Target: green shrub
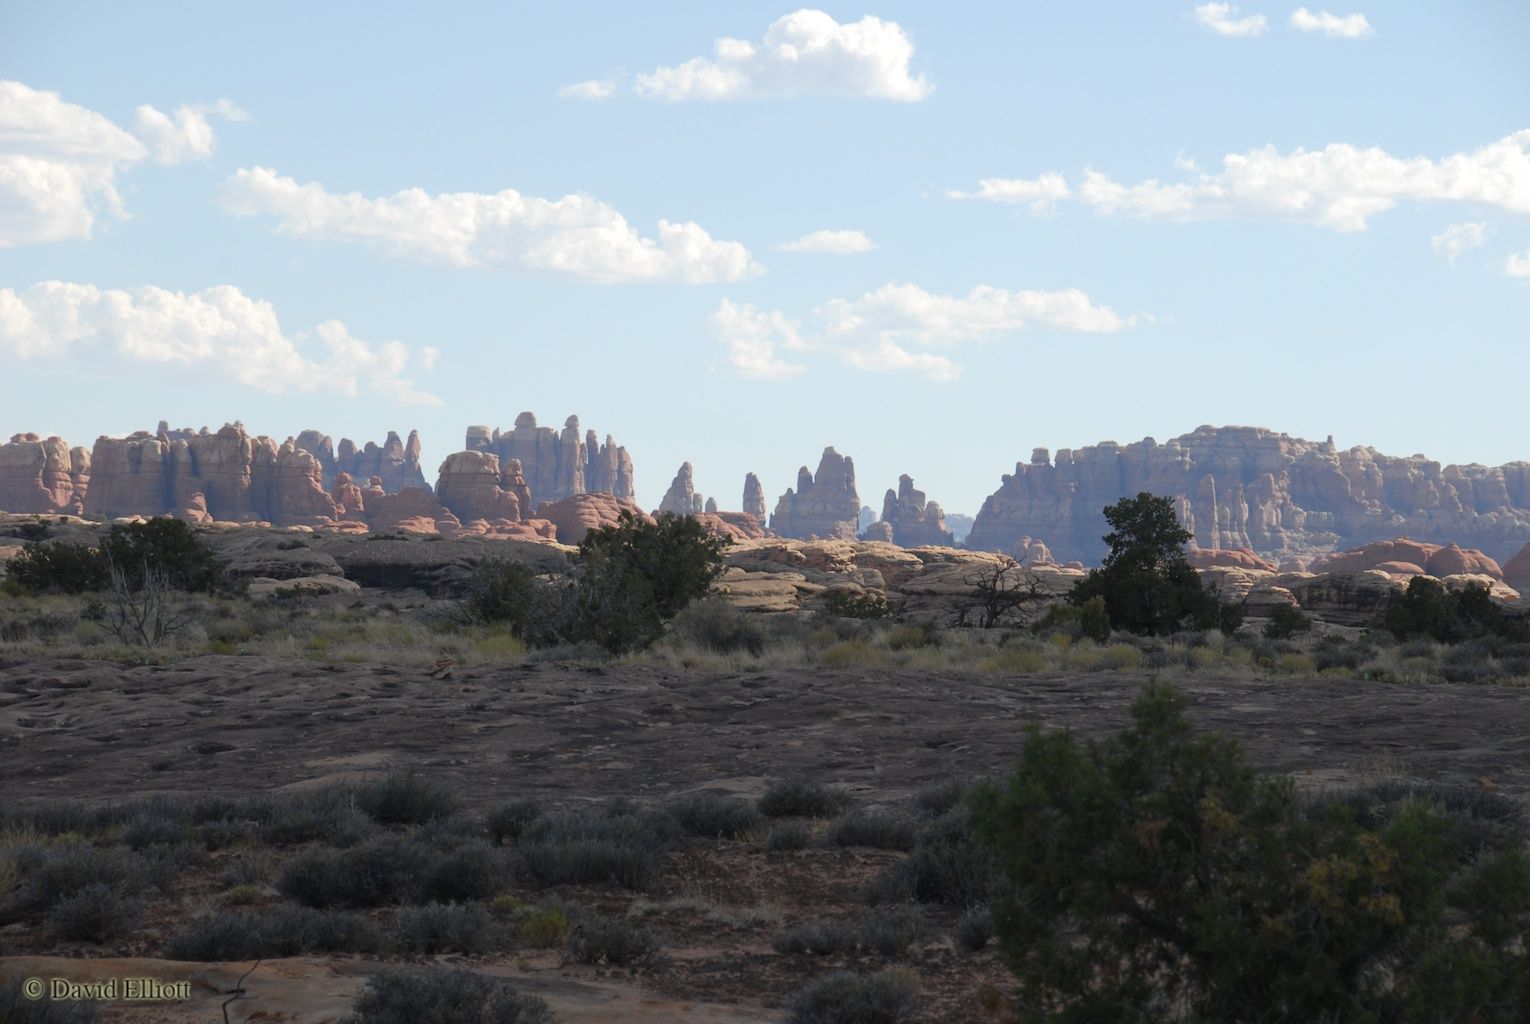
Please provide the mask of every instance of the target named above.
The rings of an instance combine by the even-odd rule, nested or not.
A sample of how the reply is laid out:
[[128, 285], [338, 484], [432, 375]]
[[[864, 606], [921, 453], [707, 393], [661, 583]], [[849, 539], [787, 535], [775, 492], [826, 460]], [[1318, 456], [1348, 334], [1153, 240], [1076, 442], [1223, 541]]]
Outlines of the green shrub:
[[569, 935], [565, 951], [572, 962], [588, 965], [631, 966], [651, 963], [659, 948], [658, 942], [647, 930], [624, 919], [593, 916], [581, 921]]
[[978, 952], [986, 948], [992, 937], [993, 931], [993, 922], [991, 910], [986, 906], [974, 906], [965, 911], [959, 920], [953, 935], [957, 945], [968, 952]]
[[1111, 630], [1111, 622], [1103, 596], [1096, 595], [1079, 603], [1058, 602], [1051, 605], [1045, 614], [1031, 626], [1033, 631], [1045, 635], [1060, 633], [1075, 639], [1089, 639], [1100, 645], [1109, 641]]
[[1459, 591], [1449, 591], [1438, 581], [1422, 576], [1412, 577], [1406, 592], [1389, 605], [1382, 617], [1382, 625], [1398, 640], [1427, 637], [1441, 643], [1452, 644], [1483, 637], [1494, 637], [1515, 642], [1530, 642], [1530, 619], [1522, 614], [1511, 614], [1493, 600], [1487, 587], [1472, 582]]
[[7, 563], [7, 579], [15, 581], [33, 593], [58, 592], [76, 594], [102, 590], [109, 583], [107, 565], [99, 549], [84, 545], [60, 542], [24, 544], [22, 552]]
[[439, 857], [426, 847], [409, 840], [387, 836], [347, 849], [310, 849], [297, 854], [284, 865], [277, 886], [284, 895], [310, 907], [375, 907], [412, 901], [422, 895], [425, 880], [439, 861]]
[[559, 946], [565, 942], [571, 928], [567, 915], [561, 908], [537, 908], [517, 924], [516, 933], [519, 941], [531, 947], [548, 948]]
[[106, 561], [117, 566], [126, 577], [130, 588], [137, 589], [143, 585], [146, 571], [163, 575], [173, 588], [190, 592], [212, 592], [223, 582], [223, 568], [209, 546], [199, 539], [187, 523], [173, 518], [157, 518], [140, 523], [114, 525], [107, 536], [100, 541], [101, 554]]
[[1197, 735], [1184, 715], [1185, 699], [1166, 685], [1149, 684], [1133, 708], [1133, 725], [1117, 737], [1080, 744], [1070, 734], [1029, 727], [1016, 772], [1001, 784], [980, 787], [973, 800], [977, 835], [996, 857], [1007, 886], [995, 895], [995, 929], [1005, 958], [1019, 981], [1019, 1006], [1047, 1006], [1062, 1020], [1134, 1020], [1144, 1006], [1175, 1006], [1186, 1019], [1291, 1022], [1318, 1020], [1517, 1020], [1530, 1008], [1525, 936], [1530, 935], [1530, 858], [1513, 843], [1471, 855], [1453, 835], [1449, 813], [1438, 804], [1409, 798], [1369, 822], [1343, 801], [1306, 807], [1289, 779], [1257, 777], [1236, 743], [1219, 735]]
[[412, 768], [395, 768], [388, 771], [383, 777], [362, 783], [354, 789], [354, 805], [381, 824], [418, 824], [445, 817], [455, 808], [456, 800], [450, 789], [419, 776]]
[[533, 798], [522, 798], [509, 801], [490, 813], [486, 820], [486, 829], [493, 840], [497, 843], [518, 839], [526, 827], [532, 823], [543, 811], [541, 802]]
[[142, 902], [106, 884], [95, 883], [55, 903], [46, 916], [46, 926], [55, 937], [63, 940], [102, 943], [118, 937], [134, 928], [142, 913]]
[[888, 632], [885, 639], [887, 647], [892, 650], [915, 650], [938, 645], [940, 636], [934, 626], [921, 622], [897, 626]]
[[489, 899], [505, 888], [510, 876], [510, 865], [505, 852], [480, 840], [466, 843], [438, 857], [430, 867], [423, 881], [422, 894], [427, 899], [442, 902], [481, 900]]
[[366, 916], [352, 912], [319, 911], [305, 907], [284, 905], [266, 912], [226, 912], [197, 918], [185, 925], [165, 945], [167, 959], [204, 962], [225, 962], [326, 952], [367, 953], [378, 951], [383, 945], [382, 935]]
[[741, 651], [757, 657], [764, 652], [767, 642], [767, 633], [760, 615], [741, 611], [724, 597], [709, 596], [691, 603], [678, 612], [671, 625], [672, 634], [676, 639], [719, 654], [728, 654]]
[[392, 929], [392, 944], [397, 949], [409, 953], [430, 955], [445, 952], [474, 953], [487, 951], [494, 946], [494, 929], [488, 911], [482, 903], [431, 903], [423, 906], [401, 908], [395, 917]]
[[1269, 617], [1262, 631], [1264, 637], [1272, 639], [1286, 639], [1311, 630], [1313, 624], [1312, 619], [1295, 607], [1284, 604], [1279, 604], [1271, 609]]
[[419, 970], [384, 968], [371, 976], [354, 1002], [352, 1015], [344, 1020], [344, 1024], [551, 1024], [555, 1017], [542, 999], [517, 993], [507, 981], [469, 971], [434, 968]]
[[866, 591], [859, 594], [847, 586], [825, 590], [822, 599], [823, 610], [830, 615], [843, 618], [862, 619], [879, 619], [887, 617], [891, 612], [884, 593], [877, 591]]
[[893, 812], [861, 809], [845, 815], [836, 821], [828, 833], [828, 840], [836, 846], [856, 846], [905, 851], [913, 847], [916, 831], [914, 822], [905, 815]]
[[766, 849], [773, 852], [787, 852], [805, 849], [809, 841], [809, 831], [806, 825], [800, 822], [785, 822], [772, 828], [766, 839]]
[[845, 971], [836, 972], [815, 980], [799, 991], [788, 1004], [789, 1024], [904, 1024], [913, 1020], [917, 1009], [916, 990], [912, 977], [904, 971], [888, 970], [870, 975], [860, 975]]
[[1237, 628], [1229, 613], [1224, 615], [1218, 596], [1207, 588], [1185, 558], [1185, 545], [1193, 536], [1181, 526], [1171, 500], [1144, 492], [1106, 507], [1103, 513], [1112, 530], [1104, 539], [1111, 550], [1099, 569], [1094, 570], [1069, 593], [1067, 602], [1080, 607], [1097, 597], [1103, 599], [1111, 628], [1142, 634], [1168, 635], [1185, 628]]
[[756, 804], [763, 815], [772, 818], [792, 816], [809, 817], [832, 817], [844, 811], [852, 802], [852, 798], [842, 790], [829, 788], [818, 782], [799, 777], [772, 782]]
[[480, 563], [469, 583], [467, 595], [463, 600], [463, 612], [472, 621], [491, 624], [504, 624], [514, 636], [526, 639], [543, 587], [534, 570], [523, 563], [491, 558]]
[[708, 838], [738, 839], [762, 826], [765, 817], [754, 806], [737, 797], [714, 793], [703, 792], [684, 796], [671, 801], [666, 806], [667, 812], [690, 834]]
[[923, 916], [916, 906], [902, 905], [877, 908], [848, 919], [804, 922], [781, 933], [773, 941], [773, 949], [784, 954], [836, 955], [860, 951], [892, 956], [900, 955], [923, 937], [925, 929]]
[[924, 787], [915, 794], [914, 802], [919, 809], [937, 817], [946, 814], [962, 805], [974, 784], [973, 780], [957, 779], [950, 779], [943, 782]]
[[601, 811], [589, 810], [558, 811], [542, 816], [523, 832], [515, 855], [521, 874], [541, 885], [576, 884], [613, 884], [632, 889], [646, 888], [657, 876], [678, 826], [666, 815], [640, 813], [618, 803]]

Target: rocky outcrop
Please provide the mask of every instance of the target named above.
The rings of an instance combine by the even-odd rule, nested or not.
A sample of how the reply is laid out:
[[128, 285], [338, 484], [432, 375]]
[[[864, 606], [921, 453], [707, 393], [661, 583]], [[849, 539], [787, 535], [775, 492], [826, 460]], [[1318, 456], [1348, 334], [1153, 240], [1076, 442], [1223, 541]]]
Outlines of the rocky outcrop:
[[578, 416], [569, 416], [561, 432], [538, 426], [534, 413], [524, 412], [517, 417], [513, 430], [503, 432], [483, 426], [468, 427], [465, 444], [467, 450], [492, 453], [505, 465], [519, 459], [526, 484], [536, 502], [556, 503], [578, 494], [604, 492], [630, 502], [634, 496], [632, 460], [624, 447], [616, 446], [608, 434], [604, 443], [597, 443], [595, 432], [590, 430], [581, 441]]
[[278, 525], [324, 525], [342, 518], [341, 507], [325, 488], [322, 467], [317, 457], [289, 441], [279, 445], [269, 437], [250, 435], [236, 423], [215, 432], [175, 437], [138, 432], [126, 438], [99, 438], [90, 457], [92, 472], [84, 503], [85, 513], [106, 517], [174, 515], [192, 522], [268, 522]]
[[810, 473], [806, 466], [799, 468], [797, 489], [788, 488], [779, 500], [770, 521], [770, 530], [784, 537], [854, 540], [858, 532], [858, 519], [861, 506], [856, 489], [853, 460], [837, 453], [832, 446], [824, 450], [816, 474]]
[[482, 451], [463, 451], [449, 456], [441, 465], [435, 491], [436, 499], [464, 524], [476, 520], [518, 522], [529, 509], [523, 509], [519, 495], [502, 473], [498, 456]]
[[696, 514], [694, 518], [712, 535], [726, 538], [731, 541], [762, 539], [767, 535], [757, 518], [747, 513], [729, 512], [718, 512], [714, 511]]
[[625, 510], [644, 522], [653, 522], [652, 517], [632, 502], [608, 493], [599, 492], [572, 495], [557, 502], [539, 504], [537, 517], [550, 521], [556, 528], [556, 538], [560, 543], [577, 545], [590, 530], [618, 523], [621, 511]]
[[1502, 568], [1502, 576], [1506, 583], [1522, 592], [1530, 592], [1530, 544], [1528, 544], [1505, 563]]
[[1103, 507], [1142, 491], [1175, 498], [1182, 520], [1200, 548], [1212, 549], [1246, 548], [1282, 564], [1337, 551], [1400, 533], [1441, 544], [1453, 541], [1502, 560], [1530, 540], [1530, 463], [1517, 462], [1498, 467], [1441, 465], [1420, 455], [1392, 458], [1365, 446], [1339, 451], [1331, 441], [1311, 442], [1260, 428], [1206, 426], [1161, 445], [1151, 438], [1123, 446], [1110, 441], [1077, 450], [1059, 450], [1054, 460], [1046, 449], [1036, 449], [985, 502], [968, 538], [969, 547], [1006, 551], [1020, 535], [1044, 537], [1058, 557], [1097, 564], [1105, 553]]
[[1201, 570], [1217, 567], [1228, 567], [1273, 572], [1277, 571], [1279, 567], [1275, 562], [1262, 558], [1254, 552], [1246, 548], [1218, 550], [1205, 549], [1191, 546], [1186, 553], [1186, 560], [1194, 568]]
[[964, 546], [974, 524], [974, 516], [957, 513], [945, 513], [946, 526], [951, 532], [956, 543]]
[[16, 434], [0, 448], [0, 510], [17, 513], [81, 515], [84, 510], [84, 497], [90, 480], [90, 453], [80, 447], [72, 448], [60, 437], [41, 438], [35, 434]]
[[657, 511], [661, 513], [670, 513], [680, 515], [692, 515], [703, 512], [705, 507], [703, 497], [694, 491], [692, 464], [687, 461], [681, 465], [671, 484], [664, 494]]
[[1440, 545], [1400, 537], [1394, 539], [1369, 543], [1352, 550], [1318, 558], [1308, 567], [1314, 572], [1358, 572], [1370, 569], [1378, 569], [1393, 574], [1419, 575], [1424, 574], [1440, 577], [1468, 574], [1480, 574], [1500, 580], [1504, 579], [1503, 571], [1495, 560], [1478, 550], [1460, 548], [1454, 544]]
[[[420, 463], [421, 445], [417, 431], [410, 430], [407, 442], [400, 441], [397, 433], [390, 430], [383, 445], [368, 441], [359, 450], [349, 438], [343, 438], [336, 449], [333, 473], [326, 466], [326, 479], [332, 483], [339, 472], [349, 473], [353, 478], [366, 479], [377, 476], [385, 492], [396, 493], [410, 487], [429, 488]], [[301, 434], [298, 447], [304, 447]]]
[[880, 521], [890, 526], [893, 542], [906, 547], [925, 545], [952, 546], [955, 540], [946, 527], [944, 514], [938, 502], [926, 501], [925, 493], [914, 488], [912, 477], [906, 474], [900, 476], [897, 492], [890, 489], [886, 492]]
[[752, 472], [748, 472], [744, 482], [742, 505], [742, 511], [754, 516], [762, 522], [766, 519], [767, 508], [764, 490], [759, 478]]

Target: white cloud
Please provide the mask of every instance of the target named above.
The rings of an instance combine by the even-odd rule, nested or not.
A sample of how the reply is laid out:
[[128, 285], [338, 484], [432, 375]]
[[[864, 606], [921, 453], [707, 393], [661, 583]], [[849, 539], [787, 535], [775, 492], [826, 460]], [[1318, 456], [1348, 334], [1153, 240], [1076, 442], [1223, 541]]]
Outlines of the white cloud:
[[180, 106], [172, 117], [149, 105], [141, 105], [136, 110], [137, 137], [149, 146], [156, 163], [175, 164], [211, 156], [215, 146], [215, 135], [208, 119], [210, 115], [236, 121], [248, 120], [248, 114], [228, 100], [222, 100], [210, 105]]
[[762, 272], [742, 243], [715, 240], [696, 223], [659, 221], [658, 238], [644, 238], [611, 206], [589, 195], [573, 194], [554, 200], [524, 195], [510, 188], [494, 194], [472, 193], [429, 194], [418, 187], [380, 198], [331, 193], [320, 183], [301, 184], [264, 167], [238, 170], [225, 184], [225, 206], [236, 215], [274, 214], [280, 231], [300, 238], [369, 242], [394, 255], [443, 262], [462, 267], [502, 267], [608, 283], [615, 282], [675, 280], [687, 283], [735, 282]]
[[1431, 237], [1431, 244], [1435, 255], [1444, 257], [1453, 265], [1459, 255], [1468, 250], [1480, 247], [1484, 243], [1486, 234], [1486, 222], [1464, 222], [1449, 225], [1444, 231]]
[[779, 247], [783, 251], [797, 253], [857, 254], [874, 250], [875, 246], [865, 234], [858, 230], [818, 230]]
[[1027, 203], [1033, 212], [1041, 213], [1050, 211], [1058, 201], [1068, 198], [1072, 194], [1062, 174], [1047, 172], [1034, 179], [1015, 179], [993, 178], [981, 179], [976, 192], [966, 192], [952, 189], [947, 191], [947, 197], [957, 199], [975, 199], [1012, 204]]
[[1325, 11], [1314, 13], [1301, 6], [1290, 17], [1290, 25], [1297, 30], [1310, 33], [1321, 33], [1329, 37], [1353, 40], [1363, 39], [1372, 35], [1374, 31], [1364, 14], [1356, 13], [1340, 17]]
[[0, 248], [30, 243], [90, 238], [99, 210], [120, 218], [126, 217], [117, 188], [117, 174], [151, 156], [160, 162], [171, 163], [211, 154], [215, 138], [206, 116], [243, 116], [226, 100], [210, 106], [180, 108], [173, 119], [150, 106], [139, 107], [137, 137], [97, 112], [63, 100], [58, 93], [36, 90], [16, 81], [0, 80]]
[[710, 319], [712, 330], [728, 347], [729, 363], [740, 376], [756, 378], [782, 380], [797, 376], [806, 371], [804, 364], [787, 362], [776, 353], [778, 349], [801, 351], [806, 347], [794, 324], [779, 312], [764, 313], [751, 304], [738, 305], [725, 298]]
[[1396, 157], [1377, 147], [1364, 148], [1338, 143], [1313, 151], [1301, 149], [1282, 155], [1273, 146], [1225, 156], [1218, 173], [1199, 173], [1179, 182], [1164, 183], [1155, 178], [1128, 186], [1089, 168], [1074, 189], [1054, 174], [1035, 179], [984, 179], [976, 193], [948, 192], [952, 196], [1001, 202], [1052, 201], [1048, 196], [1073, 198], [1102, 214], [1124, 213], [1149, 219], [1190, 220], [1248, 218], [1304, 221], [1342, 231], [1365, 230], [1370, 217], [1406, 201], [1472, 203], [1518, 213], [1530, 213], [1530, 128], [1469, 152], [1449, 155], [1437, 160], [1424, 157]]
[[615, 83], [608, 80], [589, 80], [561, 87], [557, 92], [558, 97], [569, 99], [592, 100], [603, 100], [613, 95], [616, 89]]
[[[105, 345], [127, 361], [201, 366], [236, 382], [269, 393], [334, 391], [353, 396], [363, 390], [402, 404], [439, 405], [441, 399], [417, 387], [403, 375], [412, 358], [408, 348], [396, 340], [374, 345], [353, 338], [341, 321], [329, 320], [314, 329], [325, 355], [317, 358], [303, 353], [298, 342], [283, 332], [271, 304], [245, 296], [237, 287], [223, 285], [188, 294], [148, 286], [130, 291], [48, 280], [19, 292], [0, 288], [0, 353], [23, 360], [64, 357], [80, 346]], [[422, 352], [419, 361], [426, 370], [434, 359]]]
[[1264, 15], [1257, 14], [1239, 18], [1239, 8], [1228, 3], [1211, 2], [1198, 5], [1194, 8], [1194, 16], [1202, 26], [1222, 36], [1237, 37], [1249, 37], [1261, 35], [1268, 29], [1267, 20]]
[[1523, 254], [1510, 254], [1507, 258], [1505, 265], [1505, 272], [1508, 276], [1522, 278], [1530, 278], [1530, 249]]
[[800, 9], [770, 24], [761, 43], [722, 37], [714, 43], [714, 58], [697, 57], [677, 66], [657, 68], [653, 73], [636, 75], [635, 88], [639, 96], [670, 101], [800, 97], [811, 95], [841, 96], [913, 102], [925, 99], [934, 89], [923, 74], [911, 75], [909, 65], [915, 51], [911, 40], [899, 24], [867, 15], [857, 22], [841, 24], [822, 10]]
[[[713, 332], [729, 346], [731, 362], [739, 372], [753, 376], [786, 376], [778, 372], [762, 372], [789, 366], [776, 355], [777, 349], [831, 353], [852, 368], [869, 371], [913, 370], [933, 380], [954, 380], [961, 371], [954, 361], [940, 351], [960, 343], [980, 341], [1037, 326], [1077, 332], [1118, 333], [1145, 318], [1120, 316], [1107, 307], [1094, 304], [1085, 292], [1075, 289], [1058, 291], [1006, 290], [981, 284], [964, 296], [935, 295], [915, 285], [891, 283], [855, 299], [833, 299], [814, 309], [815, 331], [805, 335], [780, 312], [764, 313], [752, 306], [737, 306], [726, 300], [712, 319]], [[792, 365], [791, 373], [801, 372], [801, 365]]]

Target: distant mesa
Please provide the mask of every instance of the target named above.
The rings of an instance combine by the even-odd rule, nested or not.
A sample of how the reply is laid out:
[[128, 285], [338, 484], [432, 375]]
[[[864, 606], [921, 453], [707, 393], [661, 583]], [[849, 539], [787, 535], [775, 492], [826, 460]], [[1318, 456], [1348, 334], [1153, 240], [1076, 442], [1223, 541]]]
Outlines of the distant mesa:
[[616, 445], [608, 434], [602, 444], [593, 429], [580, 438], [580, 421], [576, 414], [568, 417], [561, 432], [548, 427], [539, 427], [534, 413], [522, 412], [509, 432], [484, 426], [470, 426], [466, 433], [465, 449], [495, 454], [503, 465], [514, 459], [521, 462], [526, 483], [538, 502], [555, 503], [578, 494], [604, 492], [629, 502], [634, 500], [633, 464], [627, 449]]
[[853, 540], [857, 538], [861, 505], [856, 489], [853, 459], [839, 455], [832, 446], [824, 449], [816, 473], [810, 473], [805, 465], [799, 469], [797, 487], [787, 489], [778, 501], [770, 520], [770, 530], [782, 537], [802, 539], [830, 539]]
[[1514, 462], [1499, 467], [1442, 465], [1419, 455], [1393, 458], [1363, 446], [1339, 452], [1331, 439], [1315, 443], [1258, 427], [1204, 427], [1160, 445], [1151, 438], [1123, 446], [1111, 442], [1055, 453], [1037, 448], [984, 503], [967, 538], [967, 547], [1008, 552], [1021, 536], [1044, 538], [1058, 560], [1097, 564], [1105, 553], [1103, 507], [1142, 491], [1175, 498], [1182, 520], [1199, 548], [1214, 551], [1245, 548], [1263, 559], [1290, 566], [1401, 533], [1435, 544], [1457, 543], [1502, 561], [1530, 541], [1530, 462]]

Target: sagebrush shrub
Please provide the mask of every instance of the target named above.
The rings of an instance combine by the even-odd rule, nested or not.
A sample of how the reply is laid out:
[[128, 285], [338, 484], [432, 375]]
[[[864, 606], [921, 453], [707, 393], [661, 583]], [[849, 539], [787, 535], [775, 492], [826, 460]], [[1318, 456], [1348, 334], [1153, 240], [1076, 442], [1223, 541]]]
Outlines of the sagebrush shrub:
[[756, 803], [762, 814], [772, 818], [792, 816], [811, 817], [832, 817], [844, 811], [852, 802], [852, 798], [842, 790], [830, 788], [818, 782], [803, 778], [790, 778], [771, 783]]
[[914, 1019], [917, 1010], [916, 987], [912, 977], [904, 971], [886, 970], [876, 974], [862, 975], [846, 971], [835, 972], [815, 980], [800, 990], [788, 1004], [789, 1024], [903, 1024]]
[[410, 969], [384, 968], [371, 976], [353, 1004], [353, 1013], [342, 1024], [551, 1024], [554, 1018], [548, 1005], [541, 999], [518, 993], [504, 980], [463, 970], [440, 968]]
[[657, 955], [659, 943], [649, 931], [623, 918], [592, 916], [579, 922], [570, 933], [566, 945], [566, 952], [571, 961], [582, 964], [605, 964], [611, 966], [629, 966], [647, 964]]

